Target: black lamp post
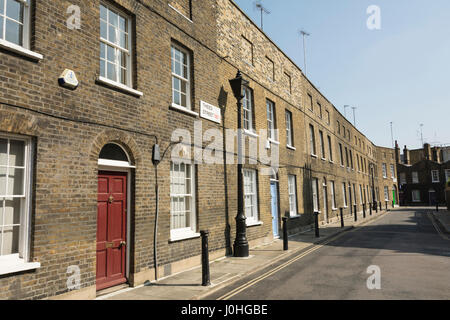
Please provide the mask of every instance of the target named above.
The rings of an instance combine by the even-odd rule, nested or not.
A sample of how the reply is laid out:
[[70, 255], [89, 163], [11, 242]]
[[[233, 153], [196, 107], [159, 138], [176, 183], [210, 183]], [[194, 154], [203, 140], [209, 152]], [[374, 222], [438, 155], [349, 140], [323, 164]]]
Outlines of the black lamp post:
[[375, 192], [374, 177], [374, 166], [375, 165], [371, 164], [372, 181], [372, 200], [373, 210], [376, 210], [377, 208], [377, 202], [375, 198], [376, 196]]
[[238, 127], [238, 134], [237, 138], [238, 144], [238, 163], [237, 167], [238, 183], [238, 212], [236, 218], [236, 236], [234, 246], [234, 257], [249, 257], [249, 247], [246, 235], [246, 218], [244, 214], [243, 184], [242, 159], [242, 108], [242, 100], [244, 97], [243, 90], [243, 86], [248, 85], [249, 82], [243, 79], [240, 71], [238, 70], [236, 78], [229, 81], [231, 87], [234, 95], [237, 101], [237, 111], [238, 117], [237, 121]]

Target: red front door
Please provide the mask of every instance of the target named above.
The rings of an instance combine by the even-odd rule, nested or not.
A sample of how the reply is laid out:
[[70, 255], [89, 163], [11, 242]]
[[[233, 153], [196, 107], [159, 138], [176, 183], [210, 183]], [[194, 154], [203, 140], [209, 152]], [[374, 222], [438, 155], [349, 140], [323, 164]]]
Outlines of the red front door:
[[126, 224], [127, 220], [126, 214], [127, 202], [127, 175], [123, 173], [103, 172], [99, 172], [98, 179], [98, 207], [97, 230], [97, 257], [96, 280], [97, 291], [103, 289], [127, 282], [126, 275], [126, 232], [127, 228]]

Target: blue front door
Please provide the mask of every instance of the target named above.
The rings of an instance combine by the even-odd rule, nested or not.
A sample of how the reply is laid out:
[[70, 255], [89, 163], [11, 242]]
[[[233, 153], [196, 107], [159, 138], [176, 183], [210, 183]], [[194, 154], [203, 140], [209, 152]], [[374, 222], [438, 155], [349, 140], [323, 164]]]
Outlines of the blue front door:
[[278, 186], [276, 182], [272, 182], [271, 185], [271, 201], [272, 215], [273, 231], [274, 237], [279, 237], [279, 229], [278, 200]]

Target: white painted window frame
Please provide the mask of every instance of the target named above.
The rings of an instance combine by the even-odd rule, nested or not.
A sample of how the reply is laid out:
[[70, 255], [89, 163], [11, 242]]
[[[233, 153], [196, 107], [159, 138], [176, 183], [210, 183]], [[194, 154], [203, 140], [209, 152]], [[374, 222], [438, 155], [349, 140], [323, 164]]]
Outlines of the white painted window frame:
[[[257, 174], [257, 170], [253, 169], [243, 169], [242, 174], [243, 174], [244, 188], [243, 192], [244, 196], [244, 213], [246, 217], [246, 222], [247, 226], [255, 225], [259, 223], [258, 202], [258, 195]], [[251, 179], [250, 184], [251, 182], [253, 193], [247, 193], [245, 186], [249, 179]], [[248, 217], [246, 208], [251, 208], [251, 215]], [[248, 205], [247, 199], [249, 196], [251, 199], [251, 205]]]
[[382, 168], [383, 178], [387, 178], [387, 167], [386, 163], [382, 163]]
[[[23, 20], [21, 23], [23, 27], [22, 30], [22, 45], [18, 45], [14, 43], [7, 41], [4, 36], [6, 33], [6, 19], [10, 19], [2, 15], [4, 19], [3, 32], [5, 33], [0, 36], [0, 48], [11, 51], [24, 56], [30, 58], [34, 60], [39, 60], [43, 59], [43, 55], [37, 53], [30, 50], [31, 44], [30, 38], [31, 32], [31, 16], [30, 12], [31, 8], [31, 0], [17, 0], [24, 5]], [[6, 7], [6, 0], [4, 3], [4, 10]]]
[[292, 113], [289, 111], [287, 110], [285, 111], [286, 127], [287, 145], [288, 147], [293, 148], [294, 148], [294, 143], [292, 125]]
[[266, 99], [267, 119], [268, 140], [272, 142], [278, 142], [277, 130], [276, 122], [275, 107], [275, 103], [268, 99]]
[[[191, 82], [191, 59], [192, 61], [191, 53], [186, 49], [172, 42], [171, 47], [171, 51], [173, 49], [177, 50], [186, 55], [187, 65], [186, 64], [187, 70], [187, 78], [177, 74], [172, 71], [173, 59], [171, 58], [172, 92], [172, 105], [174, 108], [187, 110], [192, 111], [191, 90], [192, 85]], [[173, 86], [173, 79], [175, 78], [186, 83], [186, 106], [178, 105], [180, 104], [175, 103], [174, 98], [174, 92], [175, 90]], [[181, 93], [181, 87], [180, 90]]]
[[319, 203], [319, 193], [318, 180], [317, 178], [313, 178], [312, 181], [312, 190], [313, 204], [313, 208], [314, 212], [319, 212], [320, 208]]
[[[41, 267], [39, 262], [29, 262], [30, 250], [31, 226], [32, 183], [33, 161], [34, 147], [31, 138], [12, 134], [0, 134], [0, 138], [8, 140], [8, 148], [7, 152], [9, 155], [9, 140], [19, 140], [24, 142], [24, 195], [19, 198], [23, 198], [21, 207], [20, 218], [20, 226], [19, 253], [12, 254], [8, 255], [0, 256], [0, 275], [35, 269]], [[0, 197], [3, 198], [13, 198], [13, 196], [5, 196]], [[6, 167], [10, 167], [8, 163]]]
[[[243, 89], [244, 95], [243, 102], [242, 104], [243, 108], [242, 112], [243, 112], [242, 118], [243, 122], [243, 126], [244, 130], [253, 133], [255, 133], [255, 129], [253, 126], [253, 114], [254, 110], [253, 103], [253, 90], [250, 88], [245, 86]], [[247, 115], [246, 117], [246, 113], [247, 111]], [[246, 123], [248, 124], [246, 127]]]
[[[170, 202], [172, 202], [172, 197], [185, 197], [187, 196], [191, 198], [191, 205], [190, 212], [191, 210], [190, 223], [190, 227], [174, 229], [172, 225], [172, 209], [170, 215], [170, 241], [177, 241], [197, 237], [201, 235], [197, 231], [197, 218], [196, 205], [195, 172], [195, 166], [192, 164], [185, 164], [186, 170], [189, 165], [191, 177], [191, 194], [178, 194], [172, 193], [172, 187], [170, 193]], [[170, 172], [170, 182], [172, 185], [173, 164], [175, 163], [171, 163]], [[184, 173], [184, 181], [186, 181], [186, 171]]]
[[313, 125], [311, 124], [309, 125], [310, 137], [310, 141], [311, 155], [315, 157], [317, 157], [316, 143], [315, 138], [315, 129]]
[[297, 180], [295, 175], [288, 175], [288, 188], [289, 200], [290, 216], [293, 217], [298, 216], [297, 199]]
[[330, 181], [331, 187], [331, 194], [332, 206], [332, 210], [337, 210], [336, 195], [335, 185], [335, 181]]
[[[432, 170], [431, 173], [432, 179], [432, 183], [438, 183], [440, 182], [439, 171], [440, 170]], [[437, 175], [437, 179], [436, 177]]]
[[[110, 41], [101, 37], [101, 33], [99, 36], [100, 43], [106, 44], [106, 48], [109, 46], [113, 47], [115, 51], [115, 65], [117, 66], [116, 71], [116, 81], [108, 78], [107, 77], [108, 60], [105, 60], [105, 76], [99, 75], [98, 81], [123, 89], [140, 96], [143, 94], [133, 89], [133, 82], [132, 78], [133, 62], [134, 64], [133, 58], [132, 35], [131, 36], [132, 28], [132, 20], [130, 16], [121, 10], [101, 0], [100, 5], [104, 7], [109, 11], [106, 12], [112, 11], [126, 20], [128, 32], [128, 42], [127, 40], [128, 49], [121, 47], [119, 44], [110, 42]], [[121, 70], [119, 59], [117, 52], [118, 51], [124, 52], [127, 58], [126, 61], [127, 65], [126, 72], [126, 82], [125, 84], [118, 81]], [[109, 14], [107, 14], [107, 28], [107, 32], [109, 32]], [[118, 26], [116, 32], [116, 38], [118, 42], [121, 38], [118, 35]], [[102, 59], [100, 56], [99, 63]], [[99, 21], [101, 21], [101, 17], [99, 17]], [[107, 54], [107, 48], [106, 50], [106, 56]]]

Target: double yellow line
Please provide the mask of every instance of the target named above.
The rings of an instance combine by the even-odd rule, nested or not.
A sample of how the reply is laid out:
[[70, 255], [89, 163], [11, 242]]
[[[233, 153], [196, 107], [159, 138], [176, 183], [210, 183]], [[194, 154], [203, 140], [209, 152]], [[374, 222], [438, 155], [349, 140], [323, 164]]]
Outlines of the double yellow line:
[[444, 239], [446, 240], [450, 240], [442, 231], [436, 223], [435, 220], [436, 219], [433, 215], [432, 213], [428, 212], [428, 214], [427, 214], [432, 223], [434, 227], [437, 231], [440, 236]]
[[234, 296], [265, 279], [269, 277], [279, 271], [287, 267], [293, 263], [318, 250], [324, 246], [340, 237], [346, 233], [342, 233], [320, 244], [316, 245], [310, 249], [309, 249], [301, 254], [262, 275], [235, 289], [217, 299], [218, 300], [228, 300]]

